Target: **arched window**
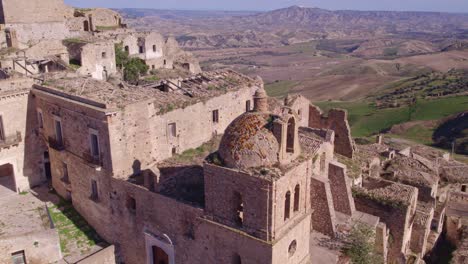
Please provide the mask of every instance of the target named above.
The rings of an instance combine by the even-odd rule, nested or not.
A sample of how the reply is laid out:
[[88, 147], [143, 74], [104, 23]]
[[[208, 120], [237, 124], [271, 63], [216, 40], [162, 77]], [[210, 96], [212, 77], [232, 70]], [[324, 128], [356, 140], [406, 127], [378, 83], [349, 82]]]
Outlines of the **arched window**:
[[299, 210], [299, 206], [300, 202], [299, 203], [300, 195], [300, 188], [299, 184], [297, 185], [296, 186], [294, 192], [294, 212], [297, 212]]
[[233, 202], [234, 214], [234, 219], [236, 224], [241, 227], [243, 226], [244, 218], [244, 212], [243, 214], [244, 205], [242, 197], [240, 193], [236, 192], [234, 192]]
[[240, 255], [236, 254], [234, 254], [232, 258], [232, 264], [242, 264], [241, 258]]
[[296, 251], [297, 247], [297, 241], [295, 240], [293, 240], [290, 244], [288, 248], [289, 257], [292, 257]]
[[129, 45], [125, 46], [125, 48], [124, 48], [126, 53], [129, 54], [129, 46], [127, 46]]
[[287, 142], [286, 151], [289, 153], [294, 153], [295, 132], [295, 122], [294, 118], [290, 118], [288, 122], [287, 133]]
[[291, 195], [290, 191], [288, 191], [285, 196], [284, 219], [285, 221], [290, 218], [290, 205]]

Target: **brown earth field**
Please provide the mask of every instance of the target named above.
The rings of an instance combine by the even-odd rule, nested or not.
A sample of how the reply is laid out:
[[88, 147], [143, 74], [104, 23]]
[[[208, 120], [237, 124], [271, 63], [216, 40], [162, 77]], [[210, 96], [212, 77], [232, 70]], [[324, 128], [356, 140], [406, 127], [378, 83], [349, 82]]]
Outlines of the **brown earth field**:
[[263, 78], [267, 87], [274, 96], [281, 97], [289, 93], [301, 93], [313, 101], [338, 100], [346, 101], [359, 100], [378, 92], [385, 88], [389, 83], [414, 76], [429, 71], [447, 71], [453, 68], [468, 69], [468, 50], [457, 50], [431, 54], [397, 58], [390, 60], [369, 59], [357, 58], [352, 56], [317, 50], [315, 42], [310, 42], [280, 47], [266, 48], [248, 48], [205, 50], [194, 51], [195, 55], [199, 58], [204, 69], [228, 67], [251, 76], [259, 76]]

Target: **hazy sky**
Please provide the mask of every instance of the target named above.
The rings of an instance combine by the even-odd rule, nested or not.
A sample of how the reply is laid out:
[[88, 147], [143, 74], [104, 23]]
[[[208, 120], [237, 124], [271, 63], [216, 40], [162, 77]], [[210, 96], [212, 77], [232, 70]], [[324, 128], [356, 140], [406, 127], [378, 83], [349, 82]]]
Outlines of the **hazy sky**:
[[468, 0], [64, 0], [70, 5], [82, 7], [111, 7], [116, 8], [127, 7], [144, 8], [167, 9], [213, 10], [270, 10], [293, 5], [316, 7], [335, 10], [339, 9], [368, 10], [429, 11], [452, 12], [463, 12], [468, 13]]

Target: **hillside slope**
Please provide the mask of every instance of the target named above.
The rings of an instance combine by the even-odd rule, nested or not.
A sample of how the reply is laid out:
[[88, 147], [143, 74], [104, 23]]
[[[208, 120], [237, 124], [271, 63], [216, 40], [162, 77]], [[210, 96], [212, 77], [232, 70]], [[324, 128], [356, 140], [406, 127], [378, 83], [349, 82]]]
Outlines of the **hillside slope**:
[[454, 142], [455, 152], [461, 154], [468, 155], [468, 111], [466, 111], [457, 115], [446, 119], [438, 126], [434, 132], [433, 137], [436, 146], [443, 148], [450, 149], [452, 148], [452, 144]]

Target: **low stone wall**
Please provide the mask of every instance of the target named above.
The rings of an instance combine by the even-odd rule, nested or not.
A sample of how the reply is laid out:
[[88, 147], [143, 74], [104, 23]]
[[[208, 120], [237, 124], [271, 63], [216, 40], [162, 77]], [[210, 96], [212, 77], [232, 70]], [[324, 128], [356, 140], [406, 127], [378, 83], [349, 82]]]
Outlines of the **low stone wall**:
[[104, 264], [114, 264], [116, 263], [115, 254], [115, 247], [116, 246], [112, 245], [95, 253], [89, 256], [84, 259], [77, 262], [76, 264], [97, 264], [95, 263]]

